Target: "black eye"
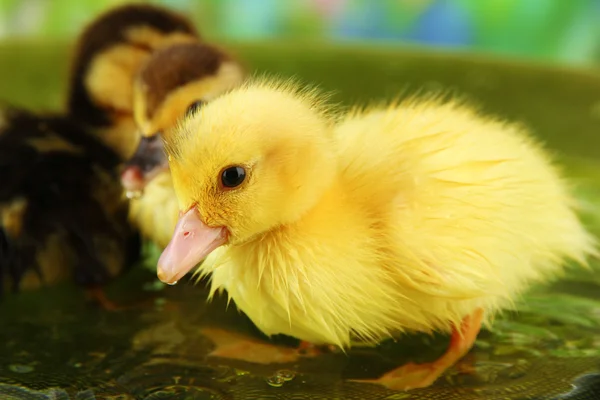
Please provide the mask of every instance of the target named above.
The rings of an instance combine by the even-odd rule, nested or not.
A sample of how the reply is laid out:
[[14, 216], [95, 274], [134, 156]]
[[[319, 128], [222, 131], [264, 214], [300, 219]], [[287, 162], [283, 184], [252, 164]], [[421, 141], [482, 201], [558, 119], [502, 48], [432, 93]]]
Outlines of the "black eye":
[[206, 102], [202, 100], [199, 100], [189, 105], [186, 111], [186, 116], [190, 116], [191, 115], [198, 110], [203, 106], [207, 103]]
[[221, 182], [223, 186], [229, 188], [233, 188], [239, 186], [244, 180], [246, 176], [246, 172], [243, 167], [237, 166], [233, 166], [227, 168], [222, 171], [221, 178]]

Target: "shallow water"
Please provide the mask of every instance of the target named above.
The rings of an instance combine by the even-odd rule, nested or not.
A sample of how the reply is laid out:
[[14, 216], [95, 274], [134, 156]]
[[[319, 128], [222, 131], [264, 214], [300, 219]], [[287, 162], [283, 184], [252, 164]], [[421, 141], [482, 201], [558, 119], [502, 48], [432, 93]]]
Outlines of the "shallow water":
[[[354, 350], [348, 355], [333, 353], [282, 364], [263, 365], [208, 356], [215, 344], [249, 339], [265, 341], [247, 319], [230, 306], [228, 311], [222, 298], [206, 306], [204, 288], [184, 281], [173, 287], [158, 284], [152, 270], [157, 252], [149, 247], [151, 255], [146, 268], [141, 267], [109, 288], [109, 296], [121, 303], [148, 301], [136, 309], [114, 312], [102, 311], [84, 302], [81, 291], [68, 285], [8, 298], [1, 306], [0, 353], [0, 398], [5, 399], [286, 399], [550, 399], [600, 399], [600, 374], [582, 377], [583, 392], [554, 397], [571, 391], [573, 380], [585, 374], [600, 373], [600, 264], [594, 260], [593, 270], [573, 270], [563, 279], [550, 285], [534, 288], [520, 303], [518, 313], [508, 313], [498, 318], [490, 331], [482, 331], [471, 353], [430, 388], [403, 393], [393, 392], [378, 386], [349, 382], [344, 379], [374, 377], [408, 360], [425, 361], [433, 359], [444, 351], [448, 337], [412, 336], [382, 343], [378, 348]], [[565, 159], [568, 173], [575, 178], [578, 196], [582, 199], [584, 220], [596, 233], [600, 233], [600, 164], [582, 159]], [[280, 349], [297, 344], [291, 338], [276, 338], [274, 342]], [[273, 348], [264, 348], [261, 354], [273, 354]]]

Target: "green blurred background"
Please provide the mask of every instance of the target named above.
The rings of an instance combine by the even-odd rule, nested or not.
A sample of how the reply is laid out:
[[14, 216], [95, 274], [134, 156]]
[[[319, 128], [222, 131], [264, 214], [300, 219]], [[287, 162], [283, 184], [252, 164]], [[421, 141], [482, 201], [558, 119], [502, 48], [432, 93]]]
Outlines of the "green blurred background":
[[[329, 41], [377, 41], [392, 44], [411, 44], [419, 46], [468, 50], [578, 65], [600, 65], [600, 0], [154, 0], [149, 2], [162, 4], [185, 12], [195, 20], [206, 38], [245, 41], [274, 38], [307, 39]], [[14, 37], [65, 39], [73, 37], [87, 21], [103, 10], [127, 1], [120, 0], [0, 0], [0, 40]]]

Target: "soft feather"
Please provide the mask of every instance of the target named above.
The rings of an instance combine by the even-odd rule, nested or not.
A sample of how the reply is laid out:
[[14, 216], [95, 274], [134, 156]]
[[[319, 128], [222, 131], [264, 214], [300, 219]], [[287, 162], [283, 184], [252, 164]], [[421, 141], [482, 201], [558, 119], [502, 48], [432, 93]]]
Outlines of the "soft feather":
[[143, 196], [131, 200], [129, 219], [134, 226], [138, 227], [142, 235], [150, 240], [160, 248], [164, 248], [169, 242], [177, 220], [179, 212], [177, 200], [172, 184], [170, 173], [168, 171], [159, 174], [146, 184]]
[[[564, 264], [570, 260], [583, 264], [596, 251], [595, 241], [578, 220], [575, 201], [566, 182], [547, 150], [522, 126], [483, 115], [463, 102], [413, 98], [389, 105], [357, 109], [337, 120], [317, 92], [304, 90], [294, 85], [266, 79], [253, 81], [217, 99], [181, 123], [178, 130], [165, 140], [180, 211], [197, 213], [206, 229], [226, 229], [230, 241], [210, 254], [199, 267], [201, 275], [212, 272], [212, 292], [223, 289], [265, 334], [287, 334], [306, 341], [348, 347], [353, 339], [375, 342], [405, 331], [448, 332], [481, 307], [488, 321], [499, 310], [511, 307], [514, 300], [533, 283], [548, 281], [563, 273]], [[159, 276], [175, 266], [164, 264], [177, 259], [176, 249], [188, 248], [182, 240], [201, 232], [177, 229], [159, 264]], [[219, 185], [219, 170], [235, 164], [247, 169], [247, 178], [239, 188], [224, 190]]]

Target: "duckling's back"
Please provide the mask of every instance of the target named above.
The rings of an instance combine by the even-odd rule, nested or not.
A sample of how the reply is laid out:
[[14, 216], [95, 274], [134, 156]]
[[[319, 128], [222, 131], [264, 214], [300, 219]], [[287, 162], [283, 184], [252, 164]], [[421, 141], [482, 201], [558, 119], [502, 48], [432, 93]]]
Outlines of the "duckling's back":
[[[587, 256], [594, 252], [594, 241], [576, 217], [574, 200], [569, 193], [568, 186], [544, 149], [530, 137], [524, 127], [479, 115], [466, 105], [452, 102], [409, 100], [394, 106], [354, 112], [341, 122], [336, 131], [340, 146], [340, 168], [351, 198], [362, 205], [365, 213], [372, 215], [380, 229], [389, 266], [393, 266], [398, 281], [417, 304], [427, 304], [428, 312], [447, 310], [448, 318], [457, 320], [476, 305], [491, 309], [506, 305], [531, 282], [545, 280], [561, 272], [564, 262], [569, 259], [584, 263]], [[464, 301], [446, 302], [444, 298]]]

